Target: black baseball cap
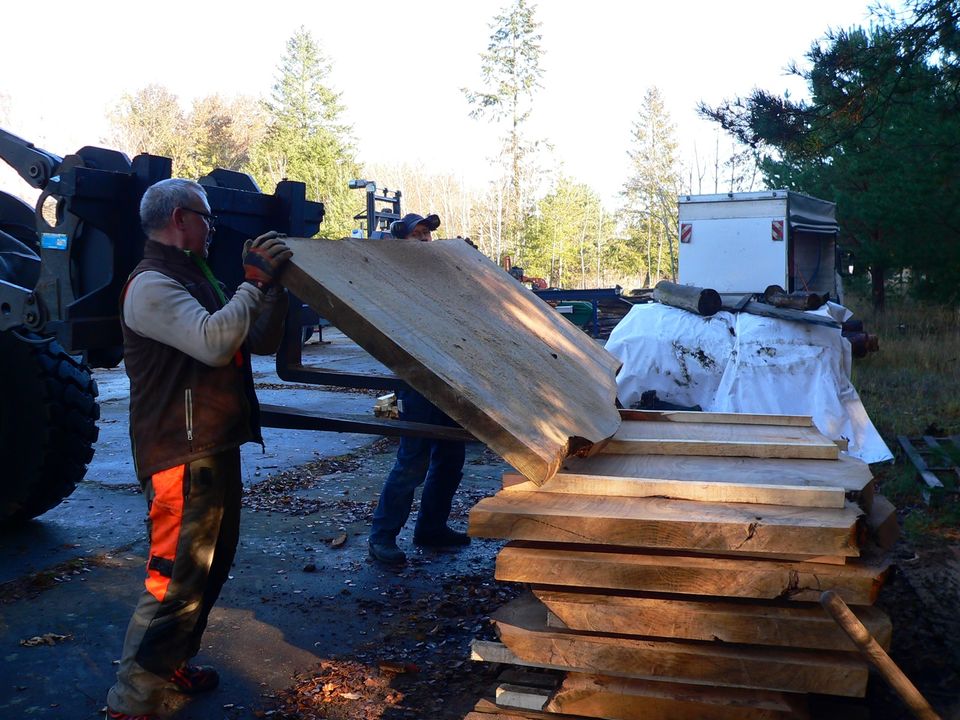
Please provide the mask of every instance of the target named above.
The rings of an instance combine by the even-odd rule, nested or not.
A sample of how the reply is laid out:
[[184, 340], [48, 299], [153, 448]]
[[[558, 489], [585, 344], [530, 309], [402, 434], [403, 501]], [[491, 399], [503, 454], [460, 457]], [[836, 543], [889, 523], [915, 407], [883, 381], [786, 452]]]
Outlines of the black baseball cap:
[[430, 231], [436, 230], [440, 224], [440, 220], [439, 216], [435, 214], [431, 214], [424, 217], [415, 213], [409, 213], [401, 219], [390, 224], [390, 232], [395, 238], [402, 239], [408, 237], [415, 227], [421, 223], [425, 224]]

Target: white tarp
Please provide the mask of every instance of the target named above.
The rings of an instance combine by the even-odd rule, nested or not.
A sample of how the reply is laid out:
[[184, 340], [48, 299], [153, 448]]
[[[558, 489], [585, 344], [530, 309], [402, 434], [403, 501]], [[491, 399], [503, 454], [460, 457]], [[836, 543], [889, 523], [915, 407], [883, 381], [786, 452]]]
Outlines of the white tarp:
[[[809, 415], [818, 429], [829, 438], [849, 440], [849, 454], [869, 463], [890, 460], [892, 455], [870, 420], [849, 377], [852, 363], [851, 348], [838, 329], [741, 313], [720, 312], [709, 318], [657, 303], [635, 305], [613, 331], [605, 347], [624, 364], [617, 378], [619, 400], [625, 408], [639, 401], [642, 392], [654, 389], [661, 400], [681, 405], [700, 405], [704, 411]], [[817, 312], [843, 322], [850, 314], [845, 307], [829, 303]]]

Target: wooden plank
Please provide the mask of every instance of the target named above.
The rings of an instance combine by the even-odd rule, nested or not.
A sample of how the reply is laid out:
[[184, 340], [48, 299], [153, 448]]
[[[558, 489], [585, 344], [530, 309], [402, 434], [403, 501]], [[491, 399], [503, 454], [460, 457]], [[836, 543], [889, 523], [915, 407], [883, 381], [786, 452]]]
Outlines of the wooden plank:
[[[458, 239], [425, 243], [412, 240], [374, 242], [359, 240], [287, 239], [295, 255], [282, 274], [281, 282], [401, 378], [538, 484], [551, 476], [568, 454], [602, 442], [614, 434], [621, 420], [615, 406], [615, 375], [620, 362], [475, 249]], [[512, 392], [506, 384], [514, 378], [522, 378], [524, 393]]]
[[518, 657], [532, 664], [543, 662], [565, 666], [572, 671], [677, 682], [792, 692], [813, 692], [862, 698], [865, 693], [868, 672], [866, 663], [853, 653], [820, 650], [816, 651], [707, 643], [651, 640], [558, 631], [546, 626], [546, 611], [542, 604], [520, 598], [497, 610], [492, 616], [502, 643]]
[[548, 712], [569, 713], [609, 720], [633, 720], [640, 718], [647, 720], [777, 720], [809, 718], [805, 696], [760, 690], [737, 688], [709, 687], [687, 684], [583, 674], [568, 672], [563, 683], [544, 708]]
[[664, 421], [688, 423], [705, 423], [738, 424], [805, 427], [813, 427], [812, 417], [804, 415], [792, 415], [687, 411], [642, 410], [635, 409], [620, 409], [621, 419], [625, 421]]
[[842, 456], [835, 460], [762, 458], [638, 455], [603, 453], [588, 458], [570, 457], [563, 463], [560, 474], [576, 474], [654, 479], [667, 479], [712, 482], [767, 484], [820, 487], [841, 487], [849, 493], [863, 493], [873, 480], [869, 465], [855, 458]]
[[498, 705], [528, 710], [541, 711], [550, 698], [551, 692], [540, 688], [532, 688], [514, 684], [500, 683], [496, 689], [496, 701]]
[[717, 553], [778, 553], [842, 556], [858, 556], [860, 510], [850, 503], [844, 509], [798, 508], [763, 505], [709, 503], [659, 498], [622, 498], [567, 494], [500, 491], [496, 496], [483, 499], [470, 510], [469, 531], [472, 536], [548, 542], [561, 542], [632, 547], [681, 549]]
[[728, 456], [770, 458], [799, 458], [837, 460], [840, 451], [835, 443], [811, 427], [693, 423], [674, 423], [662, 421], [624, 421], [617, 432], [603, 448], [603, 453]]
[[[549, 610], [547, 621], [549, 627], [597, 633], [618, 634], [798, 648], [855, 651], [856, 647], [818, 604], [752, 602], [748, 603], [701, 598], [690, 600], [681, 598], [643, 595], [612, 595], [593, 592], [575, 592], [534, 587], [532, 592]], [[852, 606], [852, 610], [885, 649], [889, 649], [892, 627], [889, 617], [878, 608], [867, 606]]]
[[833, 589], [852, 605], [868, 605], [873, 603], [889, 572], [890, 561], [884, 559], [866, 563], [849, 563], [843, 566], [757, 560], [593, 550], [572, 551], [547, 547], [527, 547], [510, 543], [497, 556], [495, 574], [496, 580], [528, 583], [566, 588], [590, 588], [684, 595], [816, 602], [822, 590]]
[[562, 671], [568, 668], [544, 662], [531, 662], [525, 661], [516, 655], [500, 642], [475, 639], [471, 643], [471, 649], [470, 660], [486, 662], [558, 670]]
[[504, 473], [503, 480], [504, 490], [530, 491], [538, 487], [543, 491], [590, 495], [643, 496], [649, 491], [642, 481], [668, 481], [694, 483], [723, 483], [727, 485], [751, 485], [819, 489], [842, 488], [849, 498], [868, 511], [873, 497], [873, 478], [868, 465], [860, 460], [843, 455], [837, 461], [823, 460], [607, 454], [601, 453], [588, 458], [568, 457], [556, 475], [541, 486], [531, 483], [517, 473]]
[[[638, 477], [601, 475], [591, 472], [582, 474], [562, 470], [540, 487], [517, 474], [503, 479], [503, 488], [510, 492], [538, 491], [593, 495], [614, 495], [620, 497], [663, 497], [675, 499], [716, 502], [782, 505], [801, 507], [844, 508], [846, 493], [842, 487], [822, 487], [805, 485], [757, 484], [738, 482], [650, 479]], [[650, 456], [612, 456], [598, 455], [583, 461], [608, 458], [633, 457], [645, 458]]]
[[503, 707], [497, 704], [493, 697], [485, 697], [477, 701], [473, 711], [465, 716], [464, 720], [591, 720], [583, 716], [579, 716]]
[[[615, 491], [611, 493], [592, 493], [582, 486], [581, 479], [568, 476], [558, 483], [554, 483], [556, 476], [539, 488], [530, 481], [524, 482], [522, 487], [505, 483], [504, 488], [514, 492], [531, 491], [564, 492], [578, 494], [608, 494], [624, 497], [661, 497], [673, 499], [713, 502], [782, 505], [798, 507], [843, 508], [846, 497], [843, 488], [822, 488], [806, 486], [773, 485], [673, 480], [650, 480], [635, 478], [608, 478], [606, 483]], [[596, 478], [587, 478], [592, 484]]]

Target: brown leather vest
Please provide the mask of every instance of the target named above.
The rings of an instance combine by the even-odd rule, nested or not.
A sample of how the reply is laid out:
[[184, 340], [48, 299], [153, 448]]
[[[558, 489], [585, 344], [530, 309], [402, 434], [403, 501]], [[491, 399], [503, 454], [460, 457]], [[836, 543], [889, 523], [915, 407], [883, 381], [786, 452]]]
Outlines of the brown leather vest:
[[[245, 344], [230, 363], [223, 367], [211, 367], [170, 346], [136, 334], [123, 322], [121, 297], [121, 323], [123, 332], [125, 369], [130, 380], [130, 433], [137, 476], [143, 478], [165, 469], [220, 452], [252, 440], [262, 443], [259, 422], [259, 407], [254, 390], [249, 351]], [[183, 250], [148, 240], [144, 247], [144, 256], [126, 282], [144, 271], [156, 271], [179, 282], [211, 314], [223, 306], [220, 297], [195, 260]]]

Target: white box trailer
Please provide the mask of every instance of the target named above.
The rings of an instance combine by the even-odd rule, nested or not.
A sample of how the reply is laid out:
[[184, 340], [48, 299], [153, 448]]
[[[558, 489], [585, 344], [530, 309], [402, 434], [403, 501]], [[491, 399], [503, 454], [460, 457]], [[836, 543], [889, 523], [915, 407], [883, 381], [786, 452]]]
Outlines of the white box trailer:
[[704, 195], [684, 195], [679, 197], [679, 280], [681, 284], [712, 288], [721, 293], [760, 293], [771, 284], [779, 285], [788, 291], [809, 291], [828, 295], [842, 301], [840, 282], [837, 273], [837, 225], [835, 204], [792, 191], [767, 191]]

